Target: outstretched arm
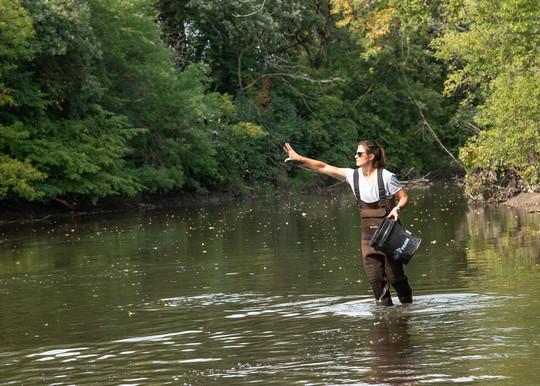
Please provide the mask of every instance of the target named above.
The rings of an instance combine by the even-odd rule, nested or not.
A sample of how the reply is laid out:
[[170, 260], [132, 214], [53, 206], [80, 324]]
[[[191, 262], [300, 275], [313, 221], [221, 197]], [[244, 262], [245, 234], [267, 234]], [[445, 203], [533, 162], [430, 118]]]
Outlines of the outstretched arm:
[[338, 168], [320, 161], [301, 156], [295, 152], [289, 143], [285, 143], [284, 149], [288, 156], [285, 162], [292, 161], [298, 161], [300, 162], [310, 169], [319, 173], [325, 174], [335, 178], [343, 181], [346, 180], [345, 168]]

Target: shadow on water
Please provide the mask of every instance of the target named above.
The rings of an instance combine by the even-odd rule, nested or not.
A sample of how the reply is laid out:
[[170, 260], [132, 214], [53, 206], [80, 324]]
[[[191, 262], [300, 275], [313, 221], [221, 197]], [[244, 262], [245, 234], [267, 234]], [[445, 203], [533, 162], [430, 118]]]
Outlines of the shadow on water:
[[350, 195], [292, 197], [124, 214], [103, 218], [87, 218], [68, 223], [2, 229], [0, 264], [0, 384], [251, 384], [355, 384], [384, 385], [432, 383], [537, 384], [540, 380], [536, 367], [540, 353], [539, 252], [540, 221], [533, 214], [493, 207], [475, 208], [467, 206], [457, 188], [445, 187], [410, 192], [411, 204], [403, 214], [404, 225], [423, 237], [422, 246], [405, 270], [413, 286], [414, 304], [376, 308], [361, 263], [358, 217]]

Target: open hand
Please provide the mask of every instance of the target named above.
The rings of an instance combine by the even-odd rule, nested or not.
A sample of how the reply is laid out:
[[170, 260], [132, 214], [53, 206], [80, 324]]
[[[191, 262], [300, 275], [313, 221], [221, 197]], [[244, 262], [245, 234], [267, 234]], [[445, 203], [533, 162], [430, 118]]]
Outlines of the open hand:
[[296, 153], [290, 145], [289, 143], [286, 143], [283, 149], [287, 153], [288, 157], [289, 158], [285, 159], [285, 162], [291, 161], [300, 160], [301, 157]]

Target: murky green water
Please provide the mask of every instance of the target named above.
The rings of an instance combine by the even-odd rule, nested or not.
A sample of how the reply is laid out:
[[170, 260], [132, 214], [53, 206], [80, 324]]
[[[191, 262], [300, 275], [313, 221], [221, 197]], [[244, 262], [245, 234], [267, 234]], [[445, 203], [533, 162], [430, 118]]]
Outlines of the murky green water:
[[251, 383], [328, 385], [343, 384], [539, 384], [540, 330], [540, 215], [499, 207], [469, 207], [456, 187], [409, 190], [412, 202], [402, 214], [403, 225], [424, 238], [419, 250], [406, 269], [416, 298], [413, 305], [376, 308], [361, 263], [359, 219], [350, 192], [323, 196], [283, 197], [82, 218], [54, 222], [4, 226], [0, 230], [0, 384], [247, 384]]

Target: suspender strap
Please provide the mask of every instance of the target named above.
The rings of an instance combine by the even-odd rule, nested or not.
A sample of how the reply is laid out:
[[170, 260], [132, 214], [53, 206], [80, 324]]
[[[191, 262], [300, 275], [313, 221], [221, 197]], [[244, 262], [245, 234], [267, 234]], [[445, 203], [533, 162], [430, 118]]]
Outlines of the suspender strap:
[[362, 205], [361, 206], [361, 201], [359, 187], [359, 175], [358, 168], [356, 169], [354, 169], [353, 175], [353, 179], [354, 191], [357, 202], [358, 208], [361, 209]]
[[[377, 170], [377, 178], [379, 194], [380, 201], [379, 201], [381, 208], [386, 209], [386, 195], [382, 176], [383, 168], [379, 167]], [[359, 188], [359, 174], [358, 169], [355, 169], [353, 173], [353, 179], [354, 191], [358, 206], [361, 210], [362, 205], [361, 204], [361, 200]]]
[[377, 175], [379, 194], [380, 204], [381, 208], [385, 209], [386, 212], [386, 195], [384, 186], [383, 181], [382, 173], [384, 168], [380, 167], [377, 170]]

